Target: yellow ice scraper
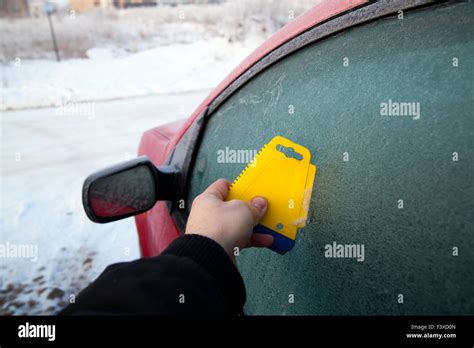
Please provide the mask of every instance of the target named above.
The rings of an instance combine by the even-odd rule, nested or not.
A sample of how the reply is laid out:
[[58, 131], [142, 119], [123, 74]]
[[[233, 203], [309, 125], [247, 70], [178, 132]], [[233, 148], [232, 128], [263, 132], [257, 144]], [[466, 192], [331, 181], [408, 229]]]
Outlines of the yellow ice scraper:
[[268, 201], [268, 209], [266, 214], [259, 225], [255, 227], [254, 232], [274, 235], [274, 244], [269, 248], [281, 254], [283, 254], [290, 250], [294, 245], [298, 229], [304, 227], [306, 222], [311, 198], [313, 183], [316, 172], [316, 166], [310, 163], [311, 154], [308, 149], [281, 136], [277, 136], [262, 148], [255, 157], [233, 182], [230, 188], [227, 200], [238, 199], [248, 202], [255, 196], [264, 196]]

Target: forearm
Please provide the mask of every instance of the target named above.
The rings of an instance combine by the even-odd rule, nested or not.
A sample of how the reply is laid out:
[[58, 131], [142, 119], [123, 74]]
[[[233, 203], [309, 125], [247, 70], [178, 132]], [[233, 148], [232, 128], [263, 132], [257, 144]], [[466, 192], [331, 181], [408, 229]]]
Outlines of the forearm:
[[101, 315], [126, 314], [165, 315], [169, 316], [238, 315], [242, 312], [245, 301], [245, 290], [243, 281], [238, 271], [227, 254], [222, 247], [211, 239], [198, 235], [187, 235], [179, 238], [170, 244], [168, 248], [159, 256], [110, 266], [96, 280], [80, 293], [75, 302], [64, 309], [60, 314], [97, 314]]

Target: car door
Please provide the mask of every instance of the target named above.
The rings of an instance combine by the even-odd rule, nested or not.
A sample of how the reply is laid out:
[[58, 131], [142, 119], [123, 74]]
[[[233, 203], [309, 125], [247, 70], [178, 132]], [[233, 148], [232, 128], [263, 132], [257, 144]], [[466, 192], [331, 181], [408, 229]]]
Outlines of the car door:
[[[273, 52], [211, 105], [188, 135], [178, 146], [170, 161], [187, 162], [183, 184], [183, 209], [170, 208], [183, 226], [193, 198], [219, 177], [234, 180], [246, 165], [248, 153], [253, 153], [275, 136], [282, 135], [308, 148], [318, 169], [314, 185], [308, 225], [300, 231], [294, 249], [282, 256], [267, 249], [243, 250], [236, 259], [247, 287], [246, 311], [250, 314], [382, 315], [387, 314], [474, 314], [474, 287], [473, 264], [474, 257], [473, 182], [473, 138], [474, 132], [473, 103], [474, 5], [470, 2], [417, 6], [402, 10], [397, 5], [375, 4], [308, 31]], [[358, 255], [332, 254], [327, 251], [340, 245], [357, 246]], [[233, 151], [243, 156], [225, 156]], [[186, 153], [185, 160], [175, 153]]]

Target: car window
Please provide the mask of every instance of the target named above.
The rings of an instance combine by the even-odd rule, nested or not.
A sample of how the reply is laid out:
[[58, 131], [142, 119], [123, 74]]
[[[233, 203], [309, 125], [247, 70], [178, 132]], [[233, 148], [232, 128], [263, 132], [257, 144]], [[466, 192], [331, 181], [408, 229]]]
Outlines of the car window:
[[[295, 247], [283, 256], [266, 249], [243, 250], [237, 259], [247, 290], [246, 312], [252, 314], [464, 314], [474, 313], [474, 282], [472, 269], [474, 256], [473, 151], [474, 122], [473, 103], [474, 12], [472, 2], [425, 8], [404, 13], [403, 20], [395, 16], [349, 29], [299, 50], [265, 70], [247, 83], [222, 104], [210, 117], [196, 159], [189, 188], [189, 202], [217, 178], [224, 177], [232, 181], [246, 165], [247, 157], [275, 136], [281, 135], [309, 148], [318, 169], [313, 190], [309, 224], [299, 232]], [[359, 257], [328, 255], [327, 250], [340, 245], [358, 245]]]

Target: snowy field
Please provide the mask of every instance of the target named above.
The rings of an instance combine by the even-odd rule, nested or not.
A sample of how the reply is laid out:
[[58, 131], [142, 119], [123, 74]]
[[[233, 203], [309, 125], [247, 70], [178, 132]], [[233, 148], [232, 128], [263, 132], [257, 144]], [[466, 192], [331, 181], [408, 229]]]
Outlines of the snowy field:
[[122, 56], [118, 53], [106, 48], [95, 48], [88, 50], [89, 59], [71, 59], [60, 63], [50, 60], [21, 60], [17, 63], [11, 62], [4, 67], [4, 82], [6, 86], [0, 91], [0, 97], [3, 101], [1, 108], [5, 110], [39, 107], [54, 106], [74, 102], [107, 100], [121, 98], [207, 90], [215, 86], [246, 56], [262, 42], [256, 38], [230, 44], [222, 37], [185, 44], [174, 44], [147, 50], [138, 53]]
[[276, 31], [315, 4], [319, 0], [231, 0], [219, 5], [208, 4], [119, 10], [111, 9], [98, 9], [84, 13], [71, 13], [64, 9], [52, 16], [55, 29], [61, 63], [55, 62], [48, 22], [45, 17], [18, 19], [0, 19], [0, 31], [2, 35], [0, 54], [2, 88], [0, 92], [0, 110], [53, 106], [61, 103], [111, 99], [203, 90], [212, 88], [246, 56]]
[[[1, 42], [0, 139], [0, 315], [54, 314], [110, 264], [139, 258], [138, 240], [133, 218], [104, 225], [91, 223], [84, 213], [81, 200], [82, 183], [87, 175], [106, 166], [132, 158], [136, 155], [141, 134], [150, 128], [188, 116], [217, 84], [250, 53], [279, 28], [319, 0], [258, 1], [233, 1], [219, 5], [195, 5], [119, 11], [94, 11], [84, 14], [59, 13], [53, 17], [62, 59], [59, 64], [54, 60], [47, 22], [44, 17], [20, 19], [0, 19]], [[23, 257], [13, 254], [23, 246]]]

